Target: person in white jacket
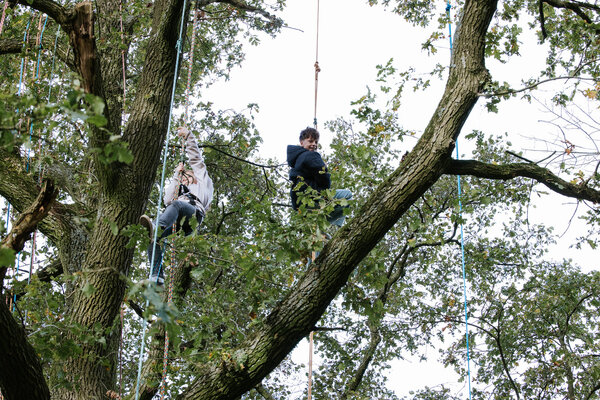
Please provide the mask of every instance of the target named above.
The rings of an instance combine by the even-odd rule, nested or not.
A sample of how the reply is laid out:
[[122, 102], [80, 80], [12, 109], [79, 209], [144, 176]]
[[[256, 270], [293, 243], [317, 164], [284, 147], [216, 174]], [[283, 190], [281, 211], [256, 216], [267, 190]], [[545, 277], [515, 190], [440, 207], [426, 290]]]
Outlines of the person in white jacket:
[[192, 170], [186, 170], [182, 162], [178, 165], [169, 184], [165, 190], [164, 201], [166, 208], [157, 221], [162, 233], [155, 244], [153, 241], [154, 237], [154, 227], [151, 219], [145, 215], [140, 216], [140, 224], [148, 230], [151, 242], [148, 248], [148, 254], [149, 264], [151, 264], [154, 257], [154, 264], [152, 268], [151, 280], [159, 284], [164, 284], [164, 275], [162, 265], [163, 250], [161, 244], [162, 239], [172, 234], [174, 230], [182, 230], [186, 236], [194, 232], [189, 221], [195, 217], [199, 226], [209, 208], [213, 198], [214, 189], [212, 180], [207, 171], [203, 156], [194, 137], [186, 127], [179, 127], [177, 133], [185, 142], [186, 155]]

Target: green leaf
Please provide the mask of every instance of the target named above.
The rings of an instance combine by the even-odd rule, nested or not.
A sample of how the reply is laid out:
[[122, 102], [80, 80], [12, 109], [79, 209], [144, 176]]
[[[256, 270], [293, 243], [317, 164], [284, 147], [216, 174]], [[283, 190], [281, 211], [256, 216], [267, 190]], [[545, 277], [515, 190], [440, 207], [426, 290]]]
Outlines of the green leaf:
[[12, 249], [5, 247], [0, 247], [0, 267], [7, 267], [13, 265], [15, 260], [15, 251]]
[[106, 125], [108, 121], [107, 120], [103, 115], [93, 115], [87, 118], [87, 122], [94, 125], [98, 127], [102, 127]]

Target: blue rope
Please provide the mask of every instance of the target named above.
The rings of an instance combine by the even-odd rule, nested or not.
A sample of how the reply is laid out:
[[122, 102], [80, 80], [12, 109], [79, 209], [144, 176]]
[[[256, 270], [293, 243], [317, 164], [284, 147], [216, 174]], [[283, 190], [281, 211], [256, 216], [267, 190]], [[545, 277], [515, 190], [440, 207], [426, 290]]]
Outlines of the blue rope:
[[[21, 61], [20, 72], [20, 76], [17, 95], [20, 96], [21, 94], [22, 85], [24, 72], [24, 63], [25, 57], [22, 57]], [[23, 50], [25, 47], [29, 30], [30, 24], [33, 18], [33, 15], [27, 23], [25, 32], [23, 38]], [[16, 256], [17, 261], [16, 270], [14, 277], [18, 275], [20, 267], [19, 259], [20, 251]], [[10, 203], [8, 203], [7, 212], [7, 224], [6, 226], [8, 231], [8, 227], [10, 216]], [[11, 312], [14, 312], [15, 308], [16, 298], [16, 294], [14, 294], [13, 300], [13, 304]], [[19, 114], [19, 109], [17, 109], [15, 114]], [[29, 161], [27, 164], [27, 172], [29, 167]]]
[[[24, 70], [24, 61], [25, 57], [22, 57], [21, 62], [20, 72], [20, 76], [17, 95], [20, 96], [21, 94], [22, 85]], [[27, 24], [25, 34], [24, 32], [23, 41], [23, 48], [24, 50], [26, 44], [29, 28], [31, 21], [31, 17]], [[17, 108], [17, 112], [18, 114], [18, 110]]]
[[[464, 304], [465, 326], [465, 332], [467, 356], [467, 368], [468, 380], [469, 400], [472, 398], [471, 387], [470, 355], [468, 316], [467, 283], [466, 282], [466, 268], [464, 244], [464, 236], [462, 218], [462, 205], [461, 176], [457, 174], [458, 201], [459, 217], [461, 220], [460, 226], [461, 244], [461, 258], [462, 266], [463, 288]], [[446, 9], [448, 20], [449, 37], [451, 58], [452, 59], [453, 46], [451, 18], [451, 7], [450, 0], [447, 1]], [[458, 143], [458, 139], [456, 142], [456, 158], [460, 159]]]
[[[155, 222], [154, 226], [158, 228], [159, 213], [163, 195], [166, 172], [166, 167], [169, 145], [171, 124], [176, 85], [178, 77], [179, 63], [182, 47], [181, 40], [182, 42], [184, 21], [187, 3], [187, 0], [184, 0], [181, 17], [179, 37], [176, 46], [177, 53], [176, 58], [175, 71], [173, 81], [167, 131], [167, 135], [163, 155], [163, 161], [159, 196]], [[143, 356], [145, 348], [145, 339], [147, 327], [147, 321], [143, 317], [143, 325], [142, 336], [139, 355], [138, 369], [135, 393], [135, 400], [139, 400], [139, 393], [140, 383], [143, 361]], [[154, 229], [154, 246], [153, 246], [150, 266], [149, 279], [151, 279], [155, 256], [156, 245], [158, 238], [158, 229]], [[157, 274], [157, 282], [162, 265], [162, 259]], [[146, 300], [146, 310], [150, 301]]]

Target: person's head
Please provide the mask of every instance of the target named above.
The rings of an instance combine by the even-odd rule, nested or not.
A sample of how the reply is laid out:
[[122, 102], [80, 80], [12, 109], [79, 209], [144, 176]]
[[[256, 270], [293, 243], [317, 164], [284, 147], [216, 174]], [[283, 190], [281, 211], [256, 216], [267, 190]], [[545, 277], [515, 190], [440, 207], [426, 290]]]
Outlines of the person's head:
[[197, 179], [194, 174], [192, 170], [189, 170], [183, 169], [181, 173], [181, 184], [188, 186], [189, 185], [197, 183]]
[[300, 146], [310, 151], [314, 151], [317, 149], [319, 138], [319, 132], [313, 128], [308, 127], [302, 131], [301, 131], [299, 139], [300, 139]]

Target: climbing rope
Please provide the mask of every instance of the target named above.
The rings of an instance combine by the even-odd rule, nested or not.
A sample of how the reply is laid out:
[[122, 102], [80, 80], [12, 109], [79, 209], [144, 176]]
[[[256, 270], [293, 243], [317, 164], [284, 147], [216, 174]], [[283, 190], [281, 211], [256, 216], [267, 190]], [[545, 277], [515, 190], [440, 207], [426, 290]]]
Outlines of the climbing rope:
[[190, 53], [188, 64], [188, 69], [186, 89], [185, 114], [185, 123], [187, 127], [189, 120], [189, 109], [191, 92], [192, 70], [194, 59], [194, 55], [196, 39], [196, 33], [198, 22], [199, 11], [196, 9], [194, 13], [194, 18], [193, 23], [191, 44]]
[[5, 0], [3, 6], [2, 10], [2, 14], [0, 18], [0, 35], [2, 33], [6, 15], [6, 12], [8, 4], [8, 0]]
[[[38, 46], [38, 54], [36, 66], [35, 78], [34, 82], [37, 83], [39, 82], [39, 73], [42, 45], [43, 36], [46, 26], [48, 20], [48, 16], [46, 14], [46, 17], [42, 28], [41, 24], [42, 18], [41, 14], [38, 25], [38, 34], [36, 38], [36, 46]], [[27, 280], [28, 284], [31, 282], [31, 278], [33, 271], [33, 266], [35, 261], [36, 251], [37, 227], [34, 232], [31, 244], [31, 254], [29, 270], [29, 275]], [[29, 141], [32, 142], [33, 132], [33, 123], [30, 123]], [[31, 145], [28, 150], [27, 157], [27, 170], [29, 170], [30, 160], [30, 155]], [[42, 179], [41, 173], [38, 178], [38, 184], [41, 185]], [[41, 154], [41, 140], [38, 147], [38, 154]]]
[[[468, 320], [468, 306], [467, 293], [466, 270], [463, 224], [461, 221], [460, 225], [461, 245], [461, 259], [462, 267], [463, 289], [464, 304], [465, 326], [466, 349], [467, 361], [468, 388], [469, 392], [469, 399], [472, 399], [471, 386], [470, 355]], [[452, 59], [453, 47], [452, 33], [451, 16], [451, 7], [450, 0], [447, 0], [446, 11], [448, 19], [449, 38], [451, 59]], [[458, 207], [459, 218], [462, 222], [462, 207], [461, 176], [457, 175]], [[456, 158], [460, 159], [458, 140], [456, 142]]]
[[[321, 70], [318, 62], [319, 46], [320, 0], [317, 0], [316, 23], [316, 27], [315, 62], [314, 66], [315, 70], [315, 83], [314, 106], [314, 114], [313, 125], [316, 130], [318, 126], [317, 119], [318, 87], [318, 75]], [[312, 330], [309, 335], [309, 354], [308, 379], [307, 400], [311, 400], [312, 396], [312, 367], [314, 338], [314, 333]], [[315, 253], [313, 251], [312, 256], [313, 263], [316, 257]]]
[[317, 129], [317, 113], [318, 91], [318, 75], [321, 70], [319, 64], [318, 58], [319, 46], [319, 27], [320, 5], [320, 0], [317, 0], [316, 35], [316, 52], [314, 68], [315, 68], [315, 83], [314, 106], [314, 115], [313, 124], [315, 129]]
[[[17, 94], [19, 96], [21, 95], [23, 80], [24, 82], [25, 77], [24, 77], [26, 69], [25, 66], [26, 62], [26, 58], [22, 57], [21, 61], [19, 82]], [[28, 22], [26, 26], [26, 30], [23, 37], [23, 44], [22, 48], [25, 49], [28, 38], [31, 22], [34, 16], [32, 15]], [[20, 251], [16, 256], [16, 260], [17, 260], [15, 268], [13, 270], [13, 276], [15, 280], [19, 273], [20, 269]], [[11, 312], [14, 312], [16, 304], [16, 293], [13, 293], [10, 306]], [[8, 203], [7, 212], [7, 230], [10, 217], [10, 203]], [[26, 169], [28, 172], [29, 166], [29, 160], [27, 163]], [[17, 108], [17, 115], [19, 111]]]
[[[167, 329], [165, 328], [164, 340], [163, 359], [163, 364], [162, 377], [160, 387], [160, 400], [164, 399], [166, 394], [166, 377], [168, 370], [168, 361], [169, 341], [169, 337]], [[171, 304], [173, 297], [174, 279], [174, 274], [176, 262], [175, 243], [175, 236], [174, 234], [171, 239], [170, 263], [171, 267], [168, 281], [168, 287], [167, 304]], [[176, 222], [173, 225], [173, 232], [175, 235], [176, 228]]]
[[[176, 44], [176, 50], [177, 52], [175, 66], [175, 73], [173, 79], [171, 98], [168, 120], [167, 132], [163, 154], [163, 162], [161, 176], [160, 188], [155, 222], [154, 226], [158, 226], [158, 222], [160, 207], [162, 200], [164, 189], [165, 176], [170, 137], [170, 133], [176, 85], [178, 77], [177, 72], [179, 68], [180, 55], [182, 50], [182, 42], [184, 21], [187, 4], [187, 0], [184, 0], [180, 24], [180, 28], [178, 40]], [[145, 346], [145, 341], [147, 326], [147, 321], [143, 317], [143, 325], [141, 342], [139, 356], [138, 369], [135, 393], [135, 400], [139, 400], [139, 391], [141, 374], [143, 362], [143, 357]], [[149, 279], [151, 279], [152, 270], [155, 260], [156, 246], [153, 246], [149, 271]], [[153, 243], [157, 243], [158, 237], [158, 229], [155, 229]], [[146, 300], [146, 309], [150, 301]]]
[[120, 18], [120, 27], [121, 43], [122, 47], [121, 54], [123, 78], [123, 98], [122, 105], [123, 103], [122, 110], [123, 108], [121, 120], [123, 124], [125, 111], [126, 101], [126, 72], [125, 57], [124, 34], [123, 21], [122, 0], [119, 4]]

